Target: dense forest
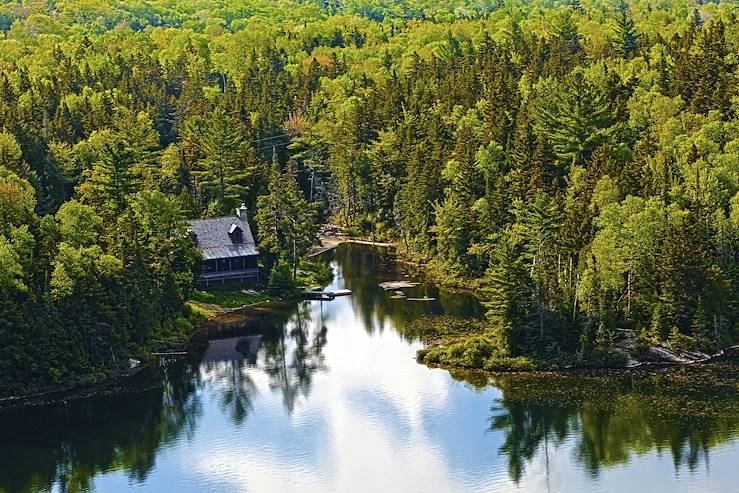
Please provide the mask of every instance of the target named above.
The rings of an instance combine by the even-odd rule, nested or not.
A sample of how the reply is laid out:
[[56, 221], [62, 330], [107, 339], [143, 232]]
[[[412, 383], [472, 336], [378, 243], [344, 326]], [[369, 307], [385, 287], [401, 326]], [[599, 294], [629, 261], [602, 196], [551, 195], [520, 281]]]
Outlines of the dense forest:
[[183, 219], [223, 215], [242, 202], [251, 210], [267, 268], [282, 269], [311, 246], [319, 220], [338, 222], [353, 233], [397, 241], [402, 249], [447, 282], [474, 287], [488, 303], [489, 328], [483, 334], [436, 350], [434, 361], [483, 367], [488, 359], [536, 354], [546, 358], [608, 362], [620, 333], [634, 333], [643, 347], [661, 342], [710, 352], [734, 342], [739, 331], [739, 114], [737, 5], [732, 2], [585, 0], [392, 1], [378, 0], [231, 0], [223, 2], [78, 0], [70, 1], [3, 0], [0, 4], [0, 332], [0, 394], [33, 390], [75, 380], [91, 381], [118, 369], [156, 334], [188, 323], [182, 313], [199, 261]]

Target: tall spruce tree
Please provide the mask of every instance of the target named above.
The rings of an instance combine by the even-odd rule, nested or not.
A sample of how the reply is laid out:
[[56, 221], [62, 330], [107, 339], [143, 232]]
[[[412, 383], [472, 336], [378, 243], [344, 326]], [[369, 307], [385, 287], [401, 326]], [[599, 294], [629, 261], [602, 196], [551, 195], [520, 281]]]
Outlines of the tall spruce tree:
[[216, 210], [225, 213], [244, 201], [249, 203], [249, 192], [254, 192], [252, 180], [255, 171], [253, 157], [250, 153], [250, 148], [242, 137], [243, 129], [224, 110], [218, 109], [207, 118], [193, 120], [190, 124], [190, 131], [195, 133], [200, 156], [193, 174], [199, 185], [207, 191], [211, 199], [217, 202]]
[[537, 124], [539, 131], [545, 135], [552, 144], [554, 151], [562, 165], [571, 165], [582, 164], [590, 158], [594, 150], [608, 142], [614, 133], [613, 120], [607, 97], [601, 89], [587, 79], [583, 70], [577, 68], [569, 77], [567, 83], [562, 92], [556, 96], [554, 100], [540, 106], [537, 113]]
[[621, 11], [618, 17], [617, 17], [613, 42], [616, 53], [621, 57], [625, 59], [630, 59], [638, 50], [638, 34], [636, 30], [635, 24], [631, 16], [629, 11]]

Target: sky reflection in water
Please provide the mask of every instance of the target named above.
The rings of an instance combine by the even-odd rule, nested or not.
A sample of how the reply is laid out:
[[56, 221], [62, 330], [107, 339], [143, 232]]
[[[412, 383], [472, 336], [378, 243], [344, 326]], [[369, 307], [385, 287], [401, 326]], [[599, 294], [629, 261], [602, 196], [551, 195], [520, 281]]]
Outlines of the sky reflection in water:
[[[403, 325], [424, 313], [479, 315], [482, 309], [468, 298], [421, 286], [416, 291], [441, 298], [437, 304], [390, 299], [376, 283], [404, 275], [386, 258], [365, 247], [340, 248], [333, 263], [338, 272], [332, 288], [350, 288], [355, 295], [326, 303], [308, 302], [264, 311], [245, 325], [242, 336], [214, 341], [198, 366], [172, 361], [163, 370], [164, 384], [142, 394], [93, 399], [72, 405], [61, 413], [52, 409], [12, 415], [0, 422], [5, 452], [0, 453], [0, 491], [59, 489], [61, 483], [98, 491], [298, 491], [302, 492], [369, 491], [457, 492], [461, 491], [532, 492], [739, 491], [734, 474], [739, 461], [738, 418], [730, 412], [697, 418], [674, 411], [661, 417], [654, 407], [673, 405], [680, 390], [665, 391], [662, 384], [619, 381], [608, 387], [606, 406], [584, 393], [564, 402], [530, 402], [520, 398], [532, 382], [502, 377], [495, 386], [456, 380], [447, 371], [420, 366], [413, 358], [420, 345], [401, 336]], [[718, 397], [710, 393], [704, 399], [716, 407], [736, 409], [736, 387], [727, 386]], [[19, 424], [39, 428], [28, 439], [8, 431]], [[120, 437], [104, 433], [110, 426], [120, 429]], [[700, 407], [704, 394], [690, 402]], [[556, 384], [569, 388], [567, 380]]]

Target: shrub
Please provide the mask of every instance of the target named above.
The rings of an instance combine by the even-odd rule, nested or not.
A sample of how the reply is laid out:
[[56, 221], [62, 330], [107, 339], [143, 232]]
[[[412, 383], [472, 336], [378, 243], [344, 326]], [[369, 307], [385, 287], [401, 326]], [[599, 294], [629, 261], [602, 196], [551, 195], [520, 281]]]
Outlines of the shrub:
[[488, 358], [485, 362], [484, 369], [492, 371], [531, 371], [536, 370], [539, 366], [530, 358], [522, 356], [517, 357], [494, 357]]
[[292, 279], [291, 270], [289, 264], [282, 260], [274, 265], [270, 273], [267, 288], [267, 292], [271, 295], [282, 298], [290, 296], [295, 290], [295, 286]]
[[439, 346], [428, 350], [423, 356], [423, 361], [428, 363], [471, 368], [483, 368], [485, 361], [492, 356], [499, 356], [500, 349], [492, 338], [487, 335], [477, 335], [450, 344], [446, 346]]

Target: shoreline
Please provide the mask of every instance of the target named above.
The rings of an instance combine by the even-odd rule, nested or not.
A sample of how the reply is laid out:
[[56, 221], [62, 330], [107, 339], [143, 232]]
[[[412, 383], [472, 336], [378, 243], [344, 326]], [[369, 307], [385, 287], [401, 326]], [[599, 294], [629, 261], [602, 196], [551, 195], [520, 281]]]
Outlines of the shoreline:
[[[628, 361], [635, 361], [637, 364], [626, 364], [622, 366], [598, 366], [594, 364], [587, 364], [579, 366], [548, 367], [536, 368], [530, 370], [473, 368], [469, 367], [427, 363], [423, 361], [426, 351], [441, 344], [431, 344], [424, 342], [424, 347], [416, 353], [417, 362], [431, 368], [437, 368], [449, 371], [474, 371], [495, 374], [526, 373], [570, 373], [600, 371], [612, 373], [627, 373], [631, 371], [657, 371], [675, 368], [682, 368], [738, 359], [739, 355], [739, 344], [723, 348], [719, 352], [711, 354], [702, 354], [703, 357], [685, 357], [686, 353], [673, 350], [664, 346], [650, 346], [650, 352], [658, 359], [660, 354], [664, 359], [646, 360], [639, 360], [631, 357], [631, 353], [625, 353]], [[434, 270], [429, 268], [429, 263], [415, 257], [408, 252], [401, 252], [398, 248], [398, 242], [375, 242], [362, 238], [344, 237], [322, 237], [321, 241], [333, 245], [315, 254], [315, 255], [331, 250], [343, 243], [352, 243], [394, 248], [399, 262], [412, 267], [426, 279], [448, 291], [466, 294], [481, 302], [485, 301], [478, 289], [463, 286], [461, 281], [456, 279], [450, 282]]]
[[337, 235], [338, 236], [320, 236], [320, 245], [314, 245], [307, 257], [312, 258], [332, 250], [345, 243], [349, 243], [391, 248], [397, 248], [397, 243], [393, 242], [379, 242], [363, 237], [349, 237]]
[[[731, 362], [739, 357], [739, 345], [730, 346], [703, 358], [692, 359], [652, 361], [638, 361], [635, 365], [611, 366], [583, 365], [579, 366], [555, 366], [526, 369], [516, 369], [510, 368], [490, 369], [430, 363], [424, 361], [425, 352], [440, 345], [431, 342], [421, 341], [425, 345], [415, 356], [417, 364], [422, 364], [430, 369], [440, 369], [451, 372], [456, 371], [475, 372], [481, 375], [524, 374], [626, 374], [630, 372], [653, 372], [681, 368], [695, 367], [716, 362]], [[68, 385], [64, 387], [26, 394], [14, 395], [0, 397], [0, 413], [13, 409], [41, 405], [48, 405], [69, 399], [82, 399], [120, 391], [119, 386], [124, 385], [154, 367], [158, 355], [151, 353], [152, 358], [142, 360], [140, 365], [129, 371], [115, 374], [98, 382], [86, 384]], [[285, 300], [271, 299], [232, 308], [217, 306], [200, 306], [205, 304], [189, 301], [195, 305], [210, 310], [210, 315], [195, 328], [177, 356], [188, 357], [196, 353], [209, 324], [220, 317], [241, 313], [245, 315], [251, 310], [280, 304]], [[313, 257], [334, 249], [344, 243], [351, 243], [390, 248], [397, 247], [397, 243], [375, 242], [360, 238], [328, 237], [322, 239], [320, 250], [308, 256]], [[434, 283], [443, 289], [465, 293], [476, 299], [481, 299], [473, 289], [451, 286], [441, 280], [426, 269], [423, 263], [411, 261], [409, 257], [398, 252], [399, 260], [421, 271]], [[662, 351], [671, 352], [666, 348], [659, 347]]]
[[6, 396], [0, 397], [0, 413], [12, 410], [34, 406], [44, 406], [66, 401], [87, 398], [116, 392], [117, 387], [122, 386], [153, 368], [152, 361], [142, 361], [134, 370], [127, 372], [122, 372], [89, 384], [68, 385], [64, 387], [25, 394]]
[[727, 348], [721, 352], [704, 359], [684, 362], [658, 361], [644, 361], [636, 365], [626, 366], [600, 366], [586, 365], [580, 366], [546, 367], [527, 370], [503, 369], [489, 369], [429, 363], [424, 362], [422, 356], [416, 355], [417, 363], [432, 369], [439, 369], [451, 372], [460, 371], [478, 373], [482, 375], [494, 376], [498, 375], [523, 374], [533, 375], [542, 374], [565, 374], [569, 375], [586, 374], [592, 376], [608, 376], [642, 372], [647, 373], [703, 366], [715, 363], [732, 363], [739, 362], [739, 345]]

